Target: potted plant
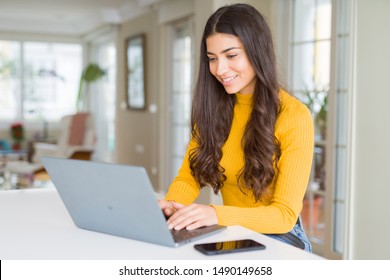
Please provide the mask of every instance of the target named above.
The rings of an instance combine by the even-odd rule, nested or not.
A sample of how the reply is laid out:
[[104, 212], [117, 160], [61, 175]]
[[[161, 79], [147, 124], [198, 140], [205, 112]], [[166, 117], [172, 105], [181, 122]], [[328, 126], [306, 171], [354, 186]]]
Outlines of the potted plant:
[[13, 142], [12, 145], [12, 150], [17, 151], [21, 150], [22, 148], [22, 143], [24, 139], [24, 127], [22, 123], [19, 122], [11, 124], [10, 131], [11, 137]]
[[81, 75], [80, 80], [78, 93], [76, 103], [77, 110], [80, 111], [85, 108], [85, 103], [86, 99], [83, 95], [83, 85], [84, 83], [88, 84], [92, 82], [96, 81], [103, 77], [106, 73], [106, 71], [99, 67], [100, 66], [94, 63], [91, 63], [86, 66]]
[[[303, 203], [303, 209], [301, 215], [304, 224], [311, 225], [314, 230], [317, 226], [318, 218], [320, 212], [320, 208], [323, 202], [323, 196], [316, 193], [319, 190], [324, 190], [325, 164], [325, 147], [321, 142], [326, 139], [326, 138], [328, 103], [328, 88], [320, 88], [316, 87], [311, 90], [307, 89], [304, 91], [303, 102], [308, 108], [312, 115], [316, 131], [317, 131], [316, 135], [320, 136], [320, 141], [316, 143], [316, 146], [314, 158], [314, 181], [310, 182], [309, 189], [305, 196]], [[320, 151], [318, 154], [316, 151]]]
[[327, 114], [328, 108], [328, 87], [322, 88], [315, 87], [315, 88], [311, 90], [307, 89], [303, 92], [303, 102], [308, 108], [312, 114], [314, 121], [315, 126], [318, 130], [323, 139], [325, 139], [326, 135]]

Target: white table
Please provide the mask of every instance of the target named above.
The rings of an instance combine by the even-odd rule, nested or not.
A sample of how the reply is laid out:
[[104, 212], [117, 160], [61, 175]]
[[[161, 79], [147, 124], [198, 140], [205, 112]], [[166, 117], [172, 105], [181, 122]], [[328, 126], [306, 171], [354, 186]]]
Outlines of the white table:
[[214, 235], [201, 239], [198, 243], [248, 238], [256, 240], [267, 246], [266, 250], [215, 256], [206, 256], [193, 249], [193, 242], [178, 248], [171, 248], [128, 239], [80, 229], [75, 226], [64, 206], [55, 188], [45, 188], [43, 189], [28, 189], [0, 191], [0, 259], [7, 260], [30, 259], [81, 260], [122, 260], [126, 259], [141, 260], [151, 260], [155, 259], [166, 260], [175, 259], [179, 260], [229, 259], [246, 259], [250, 260], [261, 259], [273, 260], [284, 259], [322, 259], [322, 258], [239, 226], [234, 226]]

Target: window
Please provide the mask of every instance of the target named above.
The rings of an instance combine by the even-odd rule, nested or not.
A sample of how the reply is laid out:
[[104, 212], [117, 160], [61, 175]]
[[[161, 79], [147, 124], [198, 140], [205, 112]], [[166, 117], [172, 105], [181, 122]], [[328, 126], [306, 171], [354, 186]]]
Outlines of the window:
[[0, 121], [6, 122], [15, 120], [16, 119], [31, 122], [44, 120], [47, 121], [58, 121], [63, 115], [75, 112], [76, 98], [80, 78], [82, 63], [82, 48], [80, 44], [70, 44], [43, 42], [0, 41], [0, 88], [2, 93], [0, 97]]
[[293, 6], [293, 33], [291, 44], [292, 58], [291, 81], [290, 83], [293, 94], [302, 100], [308, 107], [312, 113], [315, 126], [315, 148], [313, 160], [313, 165], [311, 177], [302, 212], [302, 218], [305, 229], [312, 241], [321, 244], [324, 242], [325, 230], [324, 210], [326, 185], [325, 180], [326, 133], [328, 96], [330, 77], [331, 23], [331, 0], [295, 0]]
[[172, 50], [171, 66], [173, 70], [172, 81], [170, 123], [170, 135], [171, 139], [170, 144], [170, 172], [169, 181], [171, 182], [176, 175], [182, 164], [185, 153], [190, 137], [191, 98], [193, 78], [193, 65], [194, 58], [192, 44], [190, 21], [186, 21], [173, 25], [172, 41], [173, 45]]
[[311, 110], [315, 126], [315, 148], [312, 172], [302, 213], [305, 229], [313, 245], [314, 252], [332, 259], [340, 259], [345, 253], [345, 238], [347, 214], [346, 207], [346, 195], [348, 188], [348, 182], [350, 138], [349, 122], [351, 101], [350, 74], [351, 38], [350, 34], [351, 18], [351, 1], [319, 0], [292, 0], [292, 32], [290, 48], [292, 56], [289, 79], [292, 92], [305, 103]]
[[19, 43], [15, 42], [0, 41], [0, 109], [0, 120], [13, 120], [17, 118], [20, 114], [18, 108], [20, 108], [20, 87], [21, 85], [20, 80], [21, 50], [21, 46]]
[[90, 110], [92, 111], [95, 118], [95, 124], [100, 124], [96, 126], [97, 139], [99, 139], [94, 156], [94, 160], [114, 162], [115, 160], [115, 121], [116, 83], [116, 50], [113, 36], [111, 36], [106, 40], [93, 44], [92, 46], [92, 53], [93, 59], [101, 68], [105, 70], [106, 74], [102, 79], [95, 83], [91, 84], [89, 88], [90, 96]]

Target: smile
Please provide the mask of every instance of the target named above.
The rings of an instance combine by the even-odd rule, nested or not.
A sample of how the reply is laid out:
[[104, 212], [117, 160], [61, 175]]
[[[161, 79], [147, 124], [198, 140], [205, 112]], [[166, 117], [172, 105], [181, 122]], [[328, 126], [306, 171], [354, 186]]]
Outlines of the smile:
[[238, 75], [234, 75], [236, 76], [232, 76], [227, 78], [222, 78], [223, 83], [227, 83], [233, 80], [237, 77], [238, 77]]

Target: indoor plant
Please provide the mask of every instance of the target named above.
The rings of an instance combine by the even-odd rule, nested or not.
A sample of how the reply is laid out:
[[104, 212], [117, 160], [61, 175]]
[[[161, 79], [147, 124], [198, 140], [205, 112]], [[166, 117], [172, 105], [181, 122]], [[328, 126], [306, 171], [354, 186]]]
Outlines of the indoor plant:
[[12, 150], [17, 151], [22, 149], [22, 143], [24, 139], [24, 127], [22, 123], [19, 122], [11, 124], [10, 128], [10, 132], [12, 140]]
[[303, 93], [303, 102], [308, 108], [312, 114], [314, 121], [315, 126], [318, 131], [323, 139], [325, 139], [326, 133], [327, 116], [328, 106], [328, 88], [326, 87], [322, 88], [316, 87], [312, 90], [306, 89]]
[[77, 96], [76, 105], [78, 111], [80, 111], [85, 108], [86, 98], [83, 94], [83, 85], [84, 83], [88, 84], [92, 82], [96, 81], [103, 77], [106, 73], [106, 71], [101, 68], [100, 67], [100, 66], [94, 63], [89, 63], [83, 71], [80, 78], [79, 88]]
[[[320, 213], [320, 209], [323, 203], [323, 195], [316, 193], [317, 190], [323, 191], [325, 188], [325, 152], [326, 148], [323, 142], [326, 138], [328, 103], [328, 87], [320, 88], [315, 86], [313, 90], [306, 89], [303, 93], [303, 101], [310, 111], [312, 115], [315, 127], [316, 137], [317, 140], [315, 144], [314, 165], [314, 178], [309, 185], [309, 190], [306, 194], [303, 203], [303, 207], [301, 215], [304, 224], [308, 226], [311, 225], [313, 229], [317, 228], [318, 217]], [[310, 218], [311, 223], [308, 222]]]

